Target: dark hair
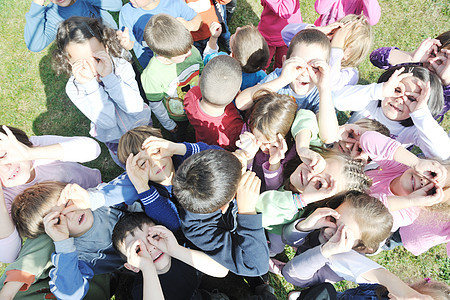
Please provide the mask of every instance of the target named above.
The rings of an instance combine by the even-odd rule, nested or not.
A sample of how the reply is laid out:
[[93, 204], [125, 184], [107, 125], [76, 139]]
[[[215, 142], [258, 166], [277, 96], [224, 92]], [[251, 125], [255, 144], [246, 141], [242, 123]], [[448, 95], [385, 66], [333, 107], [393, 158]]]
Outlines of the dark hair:
[[235, 33], [232, 49], [232, 55], [241, 65], [243, 73], [253, 73], [257, 72], [265, 67], [270, 56], [268, 44], [257, 28], [252, 25], [247, 25], [240, 28], [238, 32]]
[[441, 46], [439, 48], [439, 52], [442, 49], [450, 49], [450, 30], [443, 33], [436, 37], [436, 39], [437, 39], [441, 42]]
[[221, 208], [232, 200], [237, 190], [238, 185], [242, 175], [242, 166], [238, 158], [228, 151], [211, 149], [193, 155], [183, 162], [177, 171], [173, 183], [173, 192], [182, 207], [187, 210], [194, 213], [211, 213]]
[[120, 251], [120, 247], [124, 240], [127, 235], [130, 234], [134, 237], [134, 232], [136, 229], [143, 230], [143, 225], [147, 224], [154, 227], [155, 223], [149, 216], [142, 212], [133, 212], [131, 213], [127, 213], [121, 218], [119, 220], [114, 227], [112, 234], [112, 242], [113, 246], [117, 251], [117, 252], [121, 254], [121, 257], [126, 259], [125, 255]]
[[107, 48], [110, 55], [114, 57], [122, 57], [122, 47], [114, 29], [109, 27], [103, 23], [101, 19], [76, 16], [74, 16], [62, 22], [59, 26], [56, 36], [56, 42], [57, 48], [52, 52], [53, 58], [53, 67], [57, 75], [64, 73], [69, 74], [71, 73], [71, 66], [69, 62], [69, 56], [66, 50], [66, 47], [70, 42], [80, 44], [84, 43], [93, 38], [95, 38]]
[[144, 30], [144, 40], [155, 54], [171, 59], [170, 58], [188, 53], [188, 51], [193, 47], [193, 37], [183, 24], [174, 18], [174, 17], [167, 14], [156, 14], [150, 18]]
[[227, 55], [219, 55], [208, 62], [204, 68], [200, 80], [200, 88], [203, 100], [212, 104], [223, 106], [230, 104], [239, 92], [242, 81], [242, 70], [237, 60]]
[[[25, 145], [29, 147], [33, 147], [33, 145], [29, 139], [29, 138], [25, 132], [20, 129], [14, 127], [8, 126], [7, 126], [11, 131], [14, 135], [18, 141]], [[4, 134], [6, 134], [6, 133], [2, 127], [4, 125], [0, 125], [0, 132]]]
[[312, 45], [316, 45], [328, 52], [327, 53], [327, 62], [329, 59], [331, 48], [331, 44], [329, 40], [325, 34], [319, 30], [311, 28], [307, 28], [298, 32], [293, 38], [290, 43], [286, 56], [287, 60], [291, 57], [292, 53], [296, 47], [300, 46], [300, 44], [304, 44], [307, 46]]
[[61, 192], [68, 183], [65, 183], [49, 181], [50, 182], [42, 182], [27, 188], [21, 193], [17, 195], [13, 201], [11, 208], [11, 216], [21, 237], [34, 238], [45, 233], [43, 219], [56, 204], [60, 196]]
[[[403, 67], [404, 69], [403, 73], [412, 73], [414, 77], [418, 78], [425, 83], [430, 82], [430, 95], [428, 100], [427, 105], [432, 115], [435, 116], [439, 114], [442, 111], [444, 103], [442, 84], [438, 76], [430, 71], [426, 68], [420, 66], [414, 65], [403, 65], [391, 68], [384, 72], [378, 79], [378, 83], [387, 82], [393, 73], [397, 70]], [[406, 127], [409, 127], [414, 125], [411, 118], [403, 120], [399, 123]], [[381, 105], [381, 101], [378, 105], [380, 107]]]

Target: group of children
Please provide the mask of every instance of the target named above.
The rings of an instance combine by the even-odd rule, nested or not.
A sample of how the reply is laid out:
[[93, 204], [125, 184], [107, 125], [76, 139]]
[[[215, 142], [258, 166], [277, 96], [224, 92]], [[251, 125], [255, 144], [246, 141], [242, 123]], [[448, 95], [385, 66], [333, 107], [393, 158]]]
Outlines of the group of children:
[[[410, 286], [366, 256], [401, 244], [415, 256], [450, 240], [450, 163], [450, 137], [439, 124], [450, 106], [450, 32], [425, 40], [411, 54], [394, 47], [375, 49], [369, 57], [374, 65], [386, 70], [375, 84], [358, 85], [358, 65], [368, 56], [373, 39], [371, 27], [381, 18], [378, 1], [316, 1], [315, 8], [321, 15], [314, 25], [302, 23], [299, 1], [262, 0], [263, 11], [258, 28], [247, 24], [230, 35], [227, 28], [227, 1], [133, 0], [121, 7], [121, 1], [53, 0], [46, 7], [43, 0], [34, 0], [26, 17], [25, 40], [30, 51], [40, 51], [55, 40], [54, 72], [70, 74], [66, 87], [67, 96], [91, 122], [90, 134], [108, 147], [112, 159], [126, 171], [110, 182], [102, 184], [100, 172], [78, 164], [95, 159], [100, 153], [99, 145], [88, 137], [28, 136], [20, 129], [4, 126], [0, 130], [0, 177], [4, 200], [0, 202], [0, 261], [7, 263], [0, 299], [55, 297], [59, 299], [110, 299], [110, 273], [121, 280], [122, 267], [137, 273], [127, 297], [135, 299], [215, 299], [211, 292], [200, 288], [203, 274], [221, 278], [229, 272], [247, 279], [253, 289], [252, 299], [276, 299], [264, 278], [269, 269], [296, 286], [310, 289], [290, 294], [290, 299], [373, 299], [368, 297], [407, 299], [450, 299], [450, 288], [442, 283], [426, 280]], [[358, 288], [338, 293], [326, 283], [345, 279], [361, 284]], [[296, 248], [296, 256], [287, 263], [274, 258], [288, 246]], [[348, 124], [339, 126], [336, 111], [353, 111]], [[106, 10], [120, 11], [118, 26]], [[423, 153], [418, 157], [406, 148], [417, 145]], [[274, 71], [266, 75], [273, 56]], [[138, 61], [131, 63], [131, 49]], [[220, 40], [226, 52], [218, 52]]]

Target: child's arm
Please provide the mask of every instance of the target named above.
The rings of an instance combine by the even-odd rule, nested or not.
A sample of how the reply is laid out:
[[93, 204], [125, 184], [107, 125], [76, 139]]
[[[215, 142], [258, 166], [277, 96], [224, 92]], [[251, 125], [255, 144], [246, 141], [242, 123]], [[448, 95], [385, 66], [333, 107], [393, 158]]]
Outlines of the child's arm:
[[12, 263], [16, 259], [19, 252], [22, 244], [22, 240], [19, 235], [14, 223], [9, 213], [5, 200], [1, 182], [0, 183], [0, 245], [4, 245], [6, 247], [2, 247], [0, 253], [0, 261], [4, 263]]
[[240, 110], [246, 110], [250, 108], [253, 104], [253, 95], [258, 91], [262, 89], [267, 89], [271, 91], [276, 92], [282, 88], [289, 84], [299, 76], [307, 65], [305, 61], [300, 58], [292, 57], [284, 62], [282, 71], [279, 77], [267, 82], [246, 89], [240, 93], [236, 98], [236, 107]]
[[195, 268], [205, 274], [215, 277], [224, 277], [228, 274], [228, 270], [203, 252], [186, 248], [178, 244], [177, 240], [171, 231], [162, 226], [154, 226], [149, 228], [149, 234], [148, 238], [151, 243], [164, 252], [177, 259]]
[[218, 53], [218, 49], [217, 41], [219, 37], [222, 32], [222, 25], [216, 22], [212, 22], [209, 27], [211, 35], [205, 48], [203, 53], [204, 65], [208, 64], [206, 63], [212, 58], [208, 58], [208, 57], [212, 56], [212, 54]]
[[23, 285], [23, 283], [21, 282], [13, 281], [9, 281], [4, 284], [3, 287], [0, 292], [0, 300], [12, 300], [20, 290]]
[[34, 52], [38, 52], [42, 50], [48, 46], [55, 38], [58, 27], [60, 20], [47, 18], [47, 14], [48, 8], [44, 4], [44, 0], [34, 0], [31, 4], [30, 10], [26, 15], [26, 23], [24, 32], [24, 36], [25, 42], [29, 50]]
[[175, 18], [179, 21], [190, 31], [198, 31], [202, 23], [202, 21], [201, 17], [198, 13], [194, 18], [188, 21], [185, 19], [181, 17]]

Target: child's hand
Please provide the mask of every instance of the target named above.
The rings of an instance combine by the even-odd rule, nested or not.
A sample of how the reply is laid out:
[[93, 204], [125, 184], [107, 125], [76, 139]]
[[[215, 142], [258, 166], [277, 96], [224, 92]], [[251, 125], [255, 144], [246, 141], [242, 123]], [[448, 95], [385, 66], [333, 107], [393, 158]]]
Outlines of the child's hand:
[[235, 150], [237, 151], [232, 152], [239, 160], [241, 164], [242, 168], [241, 172], [242, 172], [243, 175], [246, 172], [247, 168], [247, 163], [248, 161], [247, 154], [244, 150], [240, 149]]
[[150, 165], [148, 160], [144, 158], [143, 152], [139, 152], [135, 157], [131, 152], [127, 159], [126, 164], [126, 170], [131, 182], [137, 191], [139, 193], [146, 192], [149, 188], [148, 182], [149, 180], [149, 173]]
[[43, 6], [44, 6], [45, 2], [45, 0], [34, 0], [32, 1], [38, 5]]
[[256, 204], [258, 200], [260, 192], [261, 180], [257, 177], [255, 173], [251, 171], [247, 171], [242, 177], [239, 184], [237, 191], [236, 196], [237, 205], [239, 214], [256, 214], [256, 209], [255, 211]]
[[72, 64], [72, 73], [75, 78], [79, 83], [84, 84], [90, 81], [95, 77], [96, 71], [94, 66], [92, 62], [88, 60], [82, 59]]
[[160, 225], [149, 227], [147, 240], [153, 245], [163, 252], [168, 254], [172, 256], [172, 254], [180, 246], [177, 241], [174, 235], [170, 230], [165, 227]]
[[422, 207], [431, 206], [440, 203], [444, 200], [444, 193], [442, 188], [438, 186], [433, 183], [430, 183], [411, 193], [408, 197], [412, 207]]
[[24, 144], [18, 141], [12, 132], [7, 126], [3, 125], [2, 127], [6, 134], [0, 133], [0, 147], [3, 149], [8, 149], [0, 153], [1, 157], [0, 158], [0, 165], [23, 161], [27, 161], [31, 159], [31, 155], [30, 148]]
[[66, 216], [59, 211], [52, 211], [45, 216], [43, 220], [45, 231], [52, 240], [56, 242], [64, 240], [69, 238], [69, 231]]
[[405, 94], [408, 98], [408, 100], [404, 102], [408, 107], [411, 113], [413, 112], [427, 107], [427, 103], [429, 98], [431, 89], [430, 86], [430, 82], [424, 83], [423, 81], [416, 79], [416, 83], [419, 87], [420, 88], [420, 92], [419, 93], [411, 92], [405, 92]]
[[[340, 215], [338, 212], [330, 208], [324, 207], [316, 209], [310, 216], [296, 224], [296, 229], [300, 231], [306, 232], [325, 227], [332, 228], [336, 228], [336, 219], [339, 219]], [[333, 221], [334, 218], [334, 223]]]
[[302, 58], [296, 57], [292, 57], [284, 61], [284, 63], [282, 69], [282, 71], [279, 78], [282, 80], [284, 85], [290, 84], [292, 82], [299, 76], [306, 71], [308, 65]]
[[153, 260], [144, 243], [140, 240], [136, 240], [127, 250], [126, 254], [128, 267], [130, 269], [137, 273], [140, 269], [143, 272], [149, 268], [154, 268]]
[[244, 151], [247, 155], [247, 160], [252, 160], [260, 148], [260, 147], [262, 143], [256, 139], [256, 137], [250, 132], [245, 132], [239, 136], [239, 140], [236, 141], [236, 146]]
[[339, 132], [340, 140], [346, 142], [354, 143], [360, 140], [360, 137], [363, 132], [362, 131], [361, 127], [355, 124], [345, 124], [341, 126], [339, 126]]
[[98, 51], [93, 54], [94, 55], [95, 67], [97, 73], [102, 77], [104, 77], [112, 73], [112, 63], [111, 59], [109, 55], [106, 51]]
[[446, 85], [450, 85], [450, 50], [446, 49], [441, 49], [436, 57], [431, 58], [429, 59], [430, 67], [439, 77], [441, 80], [443, 85], [448, 86]]
[[[166, 157], [171, 157], [176, 154], [180, 147], [180, 144], [175, 143], [164, 139], [153, 136], [149, 136], [142, 144], [142, 148], [150, 158], [159, 159]], [[182, 143], [181, 145], [183, 147], [185, 147]]]
[[441, 42], [439, 40], [428, 37], [423, 41], [421, 43], [417, 49], [412, 53], [411, 58], [412, 62], [421, 62], [423, 63], [428, 61], [428, 59], [434, 55], [437, 55], [438, 51], [438, 47], [441, 46]]
[[391, 76], [388, 81], [383, 83], [382, 93], [384, 98], [389, 97], [397, 97], [402, 94], [405, 89], [404, 84], [400, 82], [403, 79], [412, 76], [412, 73], [406, 73], [400, 74], [404, 71], [404, 67], [401, 68], [396, 70]]
[[300, 147], [296, 149], [298, 154], [298, 155], [305, 165], [307, 165], [309, 170], [314, 174], [317, 174], [322, 173], [326, 166], [326, 162], [322, 156], [318, 153], [306, 147]]
[[327, 88], [330, 89], [330, 68], [327, 62], [323, 60], [318, 59], [314, 59], [308, 66], [307, 69], [310, 79], [317, 87], [319, 89]]
[[341, 23], [339, 28], [336, 29], [332, 39], [331, 42], [331, 47], [338, 48], [343, 48], [348, 37], [351, 33], [352, 31], [352, 27], [355, 22], [357, 22], [355, 19], [354, 21], [343, 24]]
[[120, 44], [123, 48], [127, 50], [131, 50], [133, 48], [133, 44], [130, 38], [129, 30], [126, 26], [122, 32], [122, 30], [118, 30], [117, 29], [116, 34], [119, 40]]
[[434, 182], [438, 185], [442, 187], [444, 186], [446, 181], [447, 175], [447, 169], [441, 164], [437, 161], [425, 159], [419, 159], [415, 165], [411, 166], [416, 172], [425, 177], [432, 182]]
[[279, 133], [278, 132], [276, 143], [273, 144], [269, 149], [269, 156], [270, 154], [269, 160], [269, 164], [272, 165], [277, 165], [279, 164], [281, 160], [285, 158], [285, 154], [288, 149], [286, 141], [283, 136]]
[[351, 251], [354, 245], [356, 240], [352, 231], [347, 227], [343, 224], [341, 224], [333, 236], [322, 246], [321, 251], [323, 256], [327, 258], [331, 257], [331, 256], [336, 254], [343, 253]]
[[222, 31], [222, 25], [217, 22], [212, 22], [209, 27], [210, 33], [211, 33], [211, 37], [216, 38], [217, 38], [221, 35]]
[[330, 42], [333, 40], [334, 36], [337, 32], [343, 25], [344, 24], [337, 22], [335, 22], [325, 26], [311, 27], [318, 30], [324, 33], [330, 41]]
[[[65, 188], [63, 189], [57, 202], [57, 206], [65, 207], [61, 213], [66, 214], [70, 206], [74, 206], [78, 209], [86, 209], [91, 207], [88, 191], [83, 188], [77, 184], [67, 184]], [[69, 205], [71, 200], [73, 205]]]
[[336, 181], [330, 176], [324, 176], [318, 175], [311, 178], [302, 195], [305, 202], [308, 204], [327, 198], [336, 194], [337, 190]]

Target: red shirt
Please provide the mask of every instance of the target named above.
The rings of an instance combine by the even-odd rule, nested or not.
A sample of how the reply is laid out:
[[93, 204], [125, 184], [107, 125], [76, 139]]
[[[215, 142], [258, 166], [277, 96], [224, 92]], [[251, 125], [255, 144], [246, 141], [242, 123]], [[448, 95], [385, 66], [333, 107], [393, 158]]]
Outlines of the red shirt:
[[226, 106], [224, 114], [218, 117], [213, 117], [203, 112], [199, 105], [202, 95], [199, 87], [197, 86], [191, 88], [185, 96], [184, 101], [184, 106], [186, 114], [196, 133], [196, 142], [204, 142], [210, 145], [218, 145], [223, 148], [230, 151], [236, 150], [236, 146], [235, 143], [239, 136], [244, 123], [239, 113], [233, 103]]

